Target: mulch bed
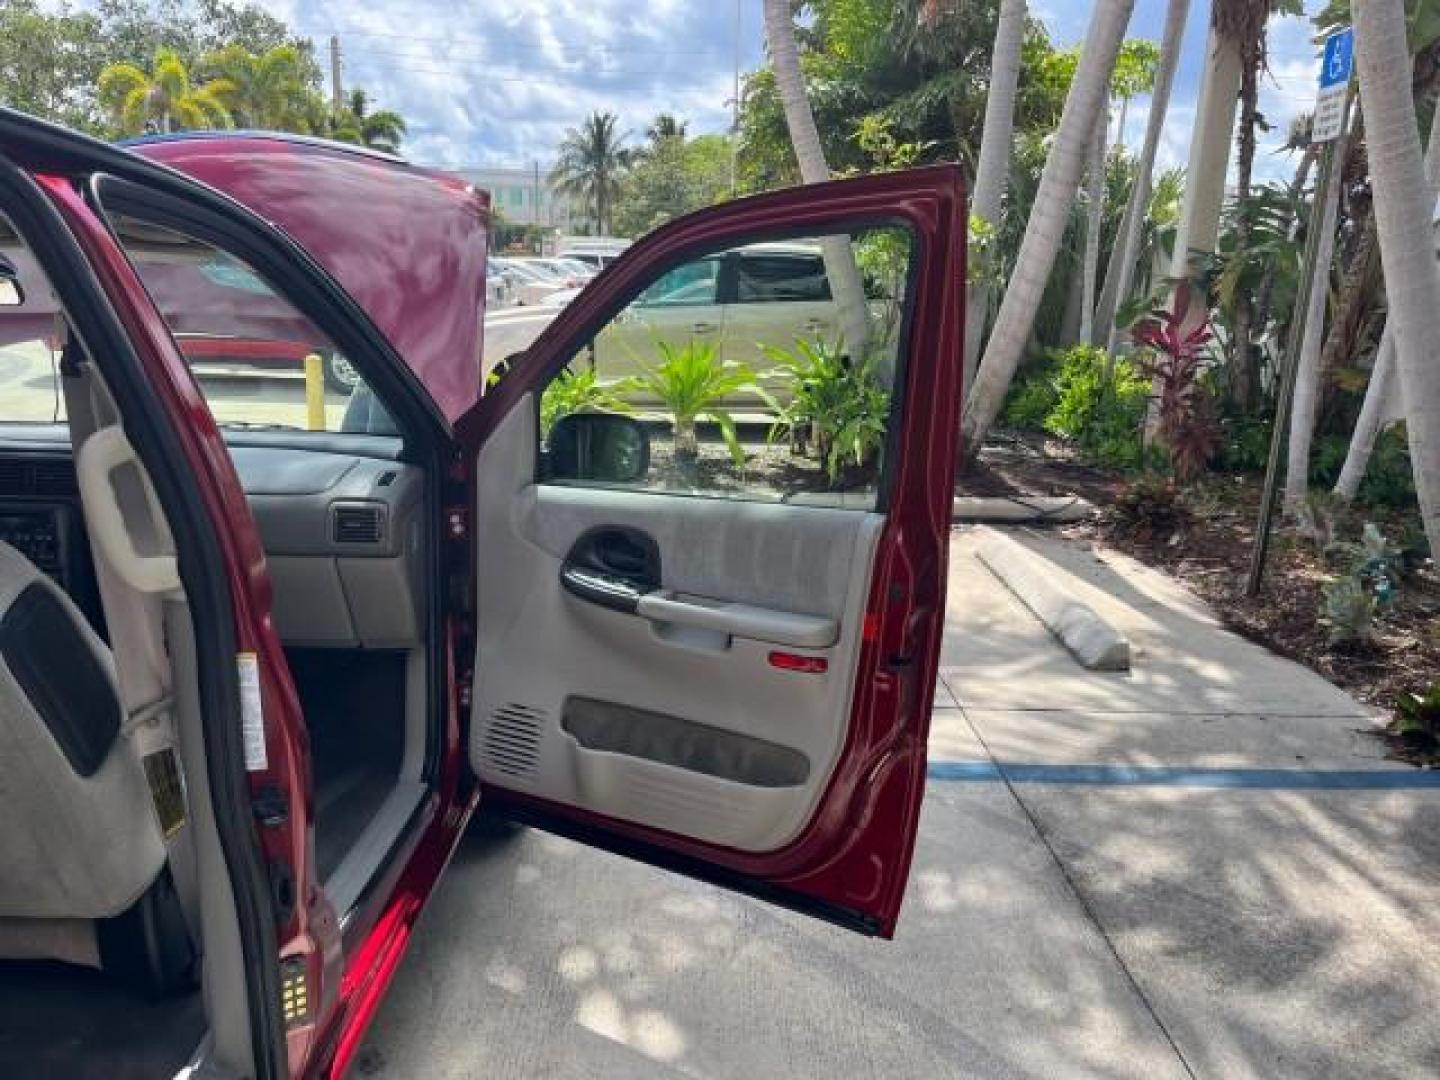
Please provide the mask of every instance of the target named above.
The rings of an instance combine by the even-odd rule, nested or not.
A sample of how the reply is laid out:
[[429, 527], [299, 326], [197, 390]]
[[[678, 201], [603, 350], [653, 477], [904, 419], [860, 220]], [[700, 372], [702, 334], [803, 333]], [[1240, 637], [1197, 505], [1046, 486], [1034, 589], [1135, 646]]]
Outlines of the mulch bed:
[[[1080, 494], [1102, 509], [1094, 520], [1059, 528], [1062, 534], [1107, 545], [1177, 577], [1208, 602], [1230, 629], [1278, 653], [1308, 666], [1361, 701], [1388, 711], [1402, 691], [1422, 693], [1440, 677], [1440, 576], [1432, 560], [1405, 577], [1392, 605], [1377, 617], [1375, 639], [1361, 648], [1332, 646], [1319, 616], [1323, 606], [1322, 586], [1336, 574], [1310, 542], [1282, 524], [1274, 530], [1261, 594], [1253, 599], [1244, 595], [1261, 487], [1259, 476], [1216, 476], [1184, 490], [1180, 520], [1155, 529], [1131, 527], [1109, 509], [1132, 478], [1077, 461], [1064, 444], [1041, 436], [1003, 434], [957, 482], [957, 494], [992, 496]], [[1399, 515], [1359, 509], [1359, 520], [1373, 520], [1390, 538], [1399, 534]], [[1434, 762], [1434, 755], [1400, 739], [1390, 739], [1393, 752], [1406, 760]]]

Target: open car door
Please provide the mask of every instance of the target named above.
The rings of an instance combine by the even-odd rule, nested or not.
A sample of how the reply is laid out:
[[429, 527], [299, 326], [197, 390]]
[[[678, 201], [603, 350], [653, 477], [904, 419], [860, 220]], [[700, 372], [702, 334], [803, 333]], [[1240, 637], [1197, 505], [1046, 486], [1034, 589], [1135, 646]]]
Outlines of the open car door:
[[[632, 247], [546, 329], [506, 378], [459, 422], [457, 433], [475, 472], [476, 653], [468, 752], [489, 808], [589, 843], [802, 910], [868, 934], [892, 935], [908, 874], [925, 780], [927, 731], [942, 630], [960, 388], [966, 215], [960, 170], [944, 167], [864, 177], [744, 199], [672, 222]], [[767, 240], [824, 250], [826, 275], [852, 339], [802, 339], [782, 316], [750, 368], [729, 367], [705, 342], [655, 340], [639, 370], [612, 376], [589, 346], [658, 280], [680, 268]], [[724, 412], [735, 401], [766, 401], [775, 418]]]

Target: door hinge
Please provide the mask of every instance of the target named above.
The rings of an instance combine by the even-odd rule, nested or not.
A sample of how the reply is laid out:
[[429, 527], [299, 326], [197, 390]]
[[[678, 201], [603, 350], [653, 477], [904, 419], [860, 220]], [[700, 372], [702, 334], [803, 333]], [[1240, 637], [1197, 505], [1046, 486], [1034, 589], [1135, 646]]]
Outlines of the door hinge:
[[293, 871], [288, 863], [280, 861], [273, 861], [268, 864], [268, 872], [271, 888], [273, 909], [277, 926], [282, 927], [286, 926], [294, 914], [296, 903], [295, 881]]

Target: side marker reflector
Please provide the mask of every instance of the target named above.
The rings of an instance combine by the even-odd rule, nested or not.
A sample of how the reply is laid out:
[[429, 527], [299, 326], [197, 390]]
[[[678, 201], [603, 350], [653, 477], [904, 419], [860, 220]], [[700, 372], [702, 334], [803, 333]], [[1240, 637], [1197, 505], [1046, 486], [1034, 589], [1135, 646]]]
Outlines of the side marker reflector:
[[815, 674], [824, 673], [828, 670], [828, 660], [824, 657], [804, 655], [780, 651], [771, 651], [768, 656], [769, 662], [774, 668], [790, 671]]

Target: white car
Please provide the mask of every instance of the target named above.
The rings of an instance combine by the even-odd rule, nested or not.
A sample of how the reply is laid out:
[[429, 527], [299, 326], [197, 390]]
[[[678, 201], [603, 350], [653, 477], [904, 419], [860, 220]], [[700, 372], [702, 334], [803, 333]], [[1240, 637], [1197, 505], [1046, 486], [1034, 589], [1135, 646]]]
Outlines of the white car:
[[529, 264], [528, 260], [505, 258], [492, 259], [492, 264], [505, 279], [516, 305], [535, 305], [551, 294], [567, 286], [540, 269]]
[[[682, 345], [691, 340], [714, 342], [722, 361], [745, 364], [759, 375], [776, 366], [766, 347], [793, 348], [798, 340], [834, 343], [843, 335], [839, 307], [832, 295], [821, 248], [813, 244], [779, 242], [749, 245], [709, 255], [671, 270], [646, 290], [600, 333], [593, 344], [595, 366], [606, 382], [628, 378], [659, 362], [658, 344]], [[894, 302], [877, 282], [866, 282], [872, 325], [881, 321]], [[568, 302], [556, 294], [546, 305]], [[757, 395], [744, 395], [748, 403]]]

